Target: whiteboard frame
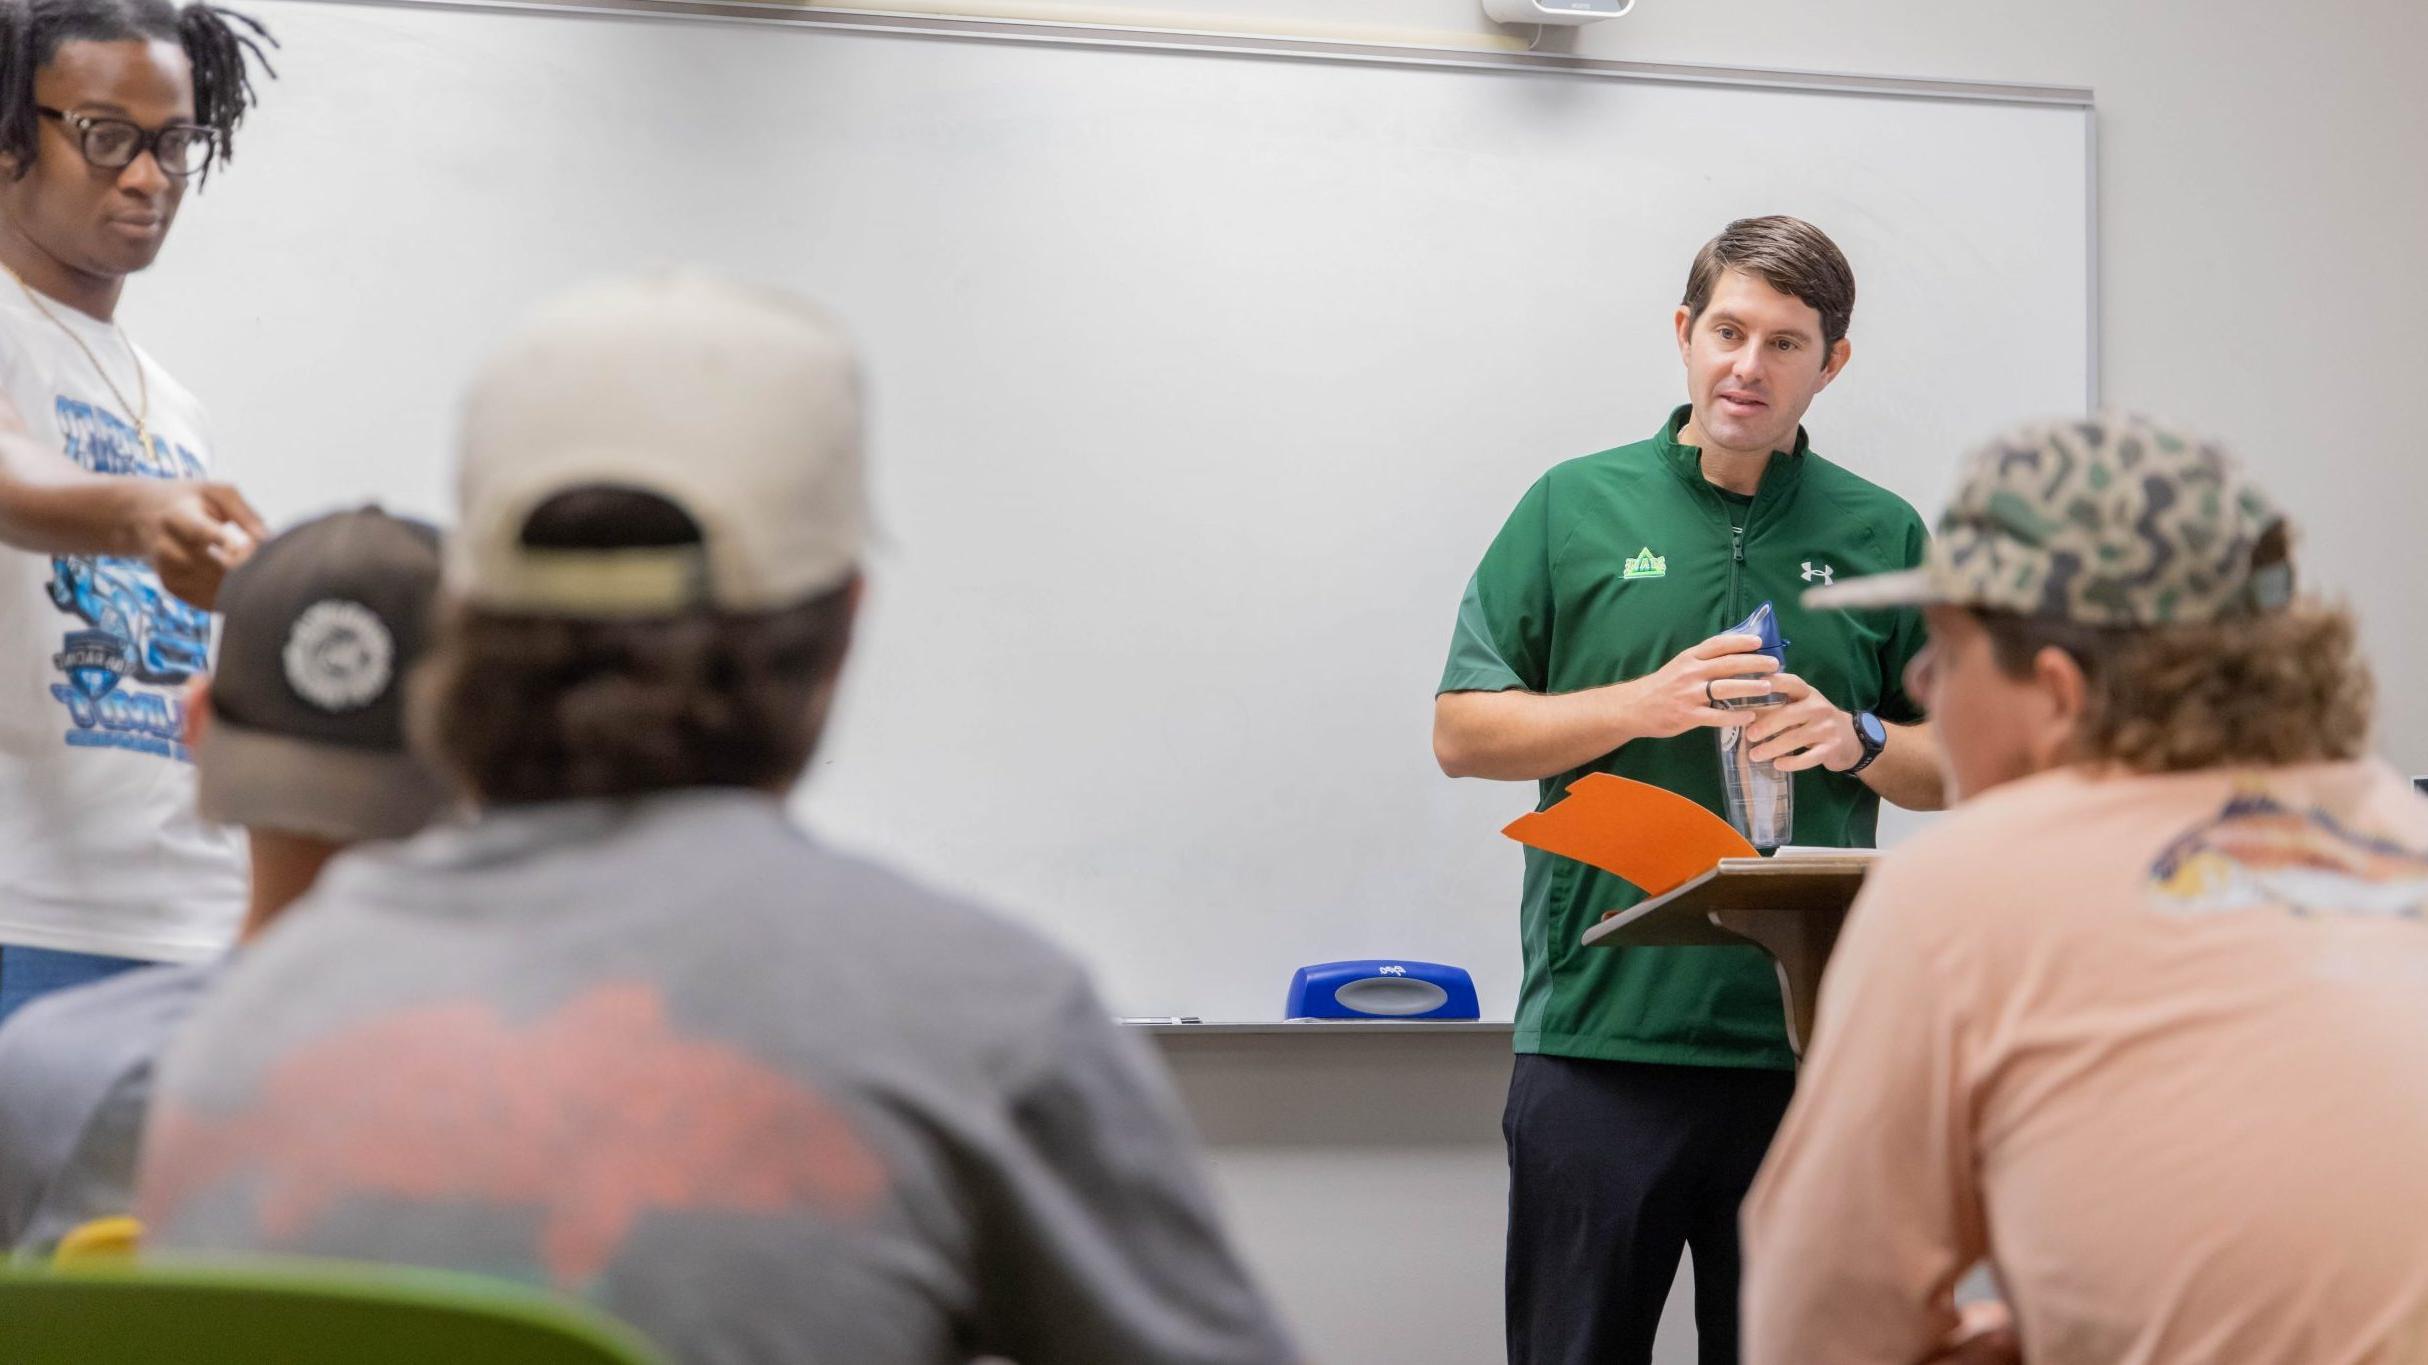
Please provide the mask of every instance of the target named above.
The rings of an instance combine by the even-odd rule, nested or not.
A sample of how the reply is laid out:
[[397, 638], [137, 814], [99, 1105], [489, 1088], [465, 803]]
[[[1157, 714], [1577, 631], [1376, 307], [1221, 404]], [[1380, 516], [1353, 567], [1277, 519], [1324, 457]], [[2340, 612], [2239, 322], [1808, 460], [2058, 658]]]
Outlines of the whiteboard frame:
[[2091, 107], [2094, 93], [2087, 87], [1887, 76], [1784, 68], [1612, 60], [1551, 52], [1507, 51], [1337, 40], [1228, 31], [1133, 27], [1085, 22], [1007, 19], [751, 0], [316, 0], [327, 3], [703, 22], [729, 22], [904, 34], [962, 40], [1035, 43], [1060, 46], [1138, 48], [1294, 59], [1494, 70], [1534, 70], [1600, 78], [1711, 86], [1738, 86], [1978, 103]]
[[1063, 21], [1017, 20], [743, 0], [311, 0], [315, 3], [402, 8], [790, 27], [976, 42], [1159, 51], [1233, 57], [1541, 74], [1674, 85], [1762, 89], [1971, 104], [2042, 106], [2079, 109], [2085, 117], [2085, 230], [2088, 409], [2101, 406], [2099, 146], [2094, 92], [2090, 87], [1887, 76], [1818, 70], [1615, 60], [1547, 52], [1478, 50], [1200, 30], [1148, 28]]

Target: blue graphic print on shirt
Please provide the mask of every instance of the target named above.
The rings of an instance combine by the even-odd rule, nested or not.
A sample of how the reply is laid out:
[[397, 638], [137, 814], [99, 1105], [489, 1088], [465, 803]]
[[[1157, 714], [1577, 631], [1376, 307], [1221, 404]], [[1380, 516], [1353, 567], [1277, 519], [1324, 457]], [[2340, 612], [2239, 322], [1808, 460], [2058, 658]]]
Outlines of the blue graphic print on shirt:
[[[67, 709], [72, 726], [63, 737], [68, 746], [121, 748], [191, 762], [182, 735], [184, 716], [183, 684], [207, 665], [210, 615], [168, 594], [153, 567], [139, 559], [111, 556], [54, 556], [48, 597], [59, 611], [81, 623], [66, 630], [52, 665], [64, 680], [51, 684], [50, 695]], [[55, 402], [66, 455], [83, 469], [109, 475], [163, 478], [198, 478], [206, 469], [194, 452], [154, 435], [147, 450], [132, 426], [112, 412], [63, 395]]]

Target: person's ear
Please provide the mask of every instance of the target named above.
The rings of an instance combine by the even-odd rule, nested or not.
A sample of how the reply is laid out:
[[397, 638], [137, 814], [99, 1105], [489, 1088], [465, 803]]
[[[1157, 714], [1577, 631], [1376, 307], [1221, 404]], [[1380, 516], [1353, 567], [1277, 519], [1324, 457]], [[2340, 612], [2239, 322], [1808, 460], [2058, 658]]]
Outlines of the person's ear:
[[1928, 714], [1934, 707], [1939, 646], [1935, 640], [1926, 638], [1924, 645], [1912, 657], [1902, 675], [1901, 681], [1907, 696]]
[[855, 571], [850, 583], [845, 608], [845, 631], [847, 644], [857, 625], [857, 620], [862, 608], [865, 596], [866, 580], [862, 573]]
[[1842, 336], [1829, 350], [1822, 371], [1820, 383], [1814, 392], [1825, 389], [1845, 367], [1851, 357], [1851, 340]]
[[182, 742], [190, 749], [199, 745], [206, 734], [212, 718], [209, 675], [197, 673], [189, 684], [185, 692], [181, 731]]
[[1682, 361], [1690, 358], [1690, 338], [1694, 319], [1687, 306], [1682, 303], [1676, 310], [1674, 317], [1674, 324], [1679, 351]]
[[857, 623], [865, 597], [866, 579], [862, 573], [856, 570], [846, 586], [846, 595], [843, 607], [842, 638], [833, 672], [818, 686], [813, 703], [821, 724], [849, 659]]
[[2064, 650], [2051, 646], [2042, 648], [2034, 657], [2031, 678], [2031, 714], [2027, 717], [2032, 756], [2038, 768], [2057, 767], [2068, 760], [2087, 713], [2089, 684], [2081, 664]]

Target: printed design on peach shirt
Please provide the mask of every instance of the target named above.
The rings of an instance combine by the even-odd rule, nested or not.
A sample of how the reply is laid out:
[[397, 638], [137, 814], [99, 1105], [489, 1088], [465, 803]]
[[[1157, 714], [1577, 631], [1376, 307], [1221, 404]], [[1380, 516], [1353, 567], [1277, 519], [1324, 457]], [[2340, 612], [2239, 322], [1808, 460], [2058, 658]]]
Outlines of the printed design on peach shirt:
[[270, 1247], [300, 1245], [324, 1212], [343, 1200], [537, 1207], [544, 1213], [535, 1259], [557, 1288], [579, 1289], [611, 1264], [641, 1216], [660, 1211], [865, 1220], [889, 1188], [886, 1171], [836, 1106], [799, 1081], [722, 1042], [680, 1036], [670, 1029], [662, 995], [652, 983], [602, 983], [519, 1030], [485, 1002], [446, 1001], [379, 1016], [285, 1056], [263, 1079], [250, 1106], [223, 1116], [165, 1104], [151, 1128], [142, 1213], [157, 1226], [186, 1202], [229, 1180], [254, 1178], [260, 1234]]
[[2301, 918], [2350, 917], [2428, 921], [2428, 855], [2385, 839], [2350, 829], [2322, 808], [2294, 809], [2255, 789], [2236, 793], [2220, 815], [2181, 837], [2160, 856], [2152, 871], [2152, 898], [2160, 909], [2179, 915], [2213, 914], [2275, 907]]

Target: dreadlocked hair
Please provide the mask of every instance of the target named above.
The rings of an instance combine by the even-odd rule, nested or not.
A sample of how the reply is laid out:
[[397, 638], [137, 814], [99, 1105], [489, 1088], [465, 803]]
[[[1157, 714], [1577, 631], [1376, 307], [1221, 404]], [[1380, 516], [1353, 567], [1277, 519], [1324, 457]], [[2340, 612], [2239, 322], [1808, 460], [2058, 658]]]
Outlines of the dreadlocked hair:
[[180, 6], [169, 0], [0, 0], [0, 154], [13, 159], [15, 177], [22, 177], [33, 163], [38, 129], [34, 82], [37, 73], [51, 62], [63, 44], [73, 41], [165, 40], [177, 43], [191, 63], [197, 122], [214, 130], [219, 144], [213, 164], [234, 160], [234, 134], [256, 97], [250, 69], [256, 62], [267, 76], [276, 77], [265, 49], [279, 45], [265, 27], [250, 16], [198, 1]]

